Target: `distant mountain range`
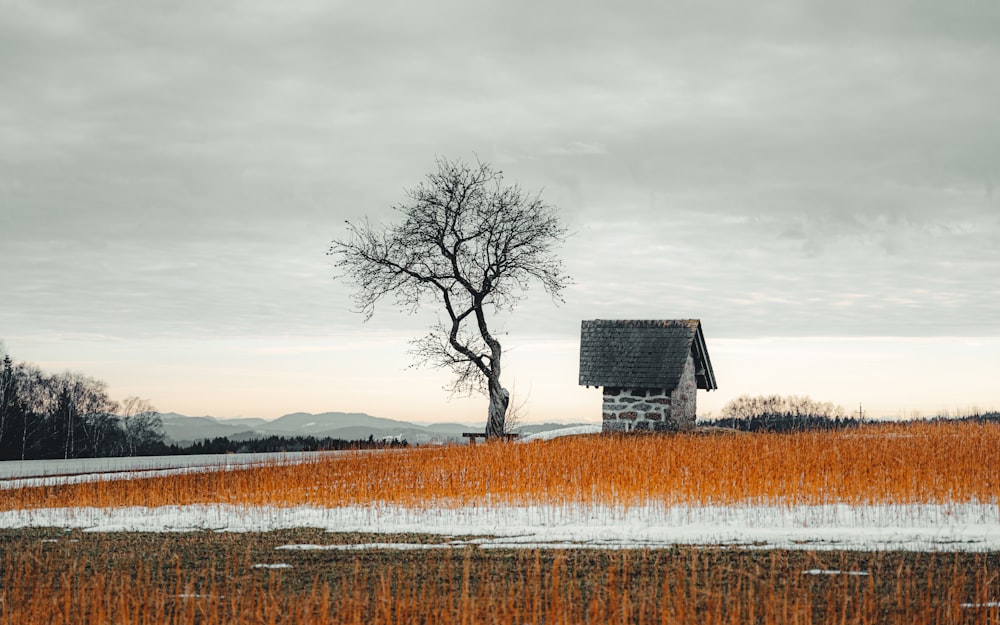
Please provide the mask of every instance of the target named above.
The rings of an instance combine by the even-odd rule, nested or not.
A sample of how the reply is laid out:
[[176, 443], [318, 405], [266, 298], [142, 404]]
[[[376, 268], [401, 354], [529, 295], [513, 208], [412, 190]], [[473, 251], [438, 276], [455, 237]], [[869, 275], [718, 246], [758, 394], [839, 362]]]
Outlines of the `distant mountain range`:
[[[161, 413], [166, 442], [186, 445], [206, 439], [226, 437], [232, 440], [243, 440], [273, 436], [309, 436], [350, 440], [369, 439], [404, 439], [413, 444], [462, 440], [462, 432], [484, 431], [484, 424], [439, 423], [426, 425], [377, 417], [362, 413], [329, 412], [316, 414], [298, 412], [285, 415], [272, 420], [257, 418], [243, 418], [225, 419], [208, 416], [195, 417], [172, 413]], [[524, 435], [557, 429], [579, 424], [544, 423], [526, 425], [518, 428]]]

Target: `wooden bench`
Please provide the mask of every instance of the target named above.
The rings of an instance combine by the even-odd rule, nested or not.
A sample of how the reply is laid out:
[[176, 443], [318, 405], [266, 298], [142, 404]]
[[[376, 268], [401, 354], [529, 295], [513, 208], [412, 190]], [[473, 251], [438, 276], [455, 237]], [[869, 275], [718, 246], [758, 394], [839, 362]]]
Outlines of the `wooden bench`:
[[[477, 438], [487, 439], [487, 434], [482, 432], [462, 432], [462, 437], [469, 439], [469, 445], [475, 445]], [[519, 437], [519, 433], [506, 433], [502, 435], [506, 442]]]

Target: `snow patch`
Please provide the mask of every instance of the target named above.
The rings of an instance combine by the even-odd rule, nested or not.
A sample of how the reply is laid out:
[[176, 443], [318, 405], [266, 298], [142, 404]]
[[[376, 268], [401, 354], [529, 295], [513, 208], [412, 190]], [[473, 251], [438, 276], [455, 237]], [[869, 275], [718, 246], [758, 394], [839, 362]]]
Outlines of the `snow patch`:
[[360, 544], [328, 544], [324, 545], [312, 544], [292, 544], [279, 546], [274, 549], [279, 550], [306, 551], [353, 551], [376, 550], [393, 550], [406, 551], [415, 550], [448, 549], [461, 545], [446, 543], [431, 543], [427, 544], [417, 543], [364, 543]]
[[555, 546], [606, 548], [652, 548], [679, 545], [728, 545], [749, 548], [899, 550], [1000, 551], [1000, 508], [994, 503], [867, 505], [836, 504], [817, 506], [746, 505], [721, 506], [653, 505], [634, 507], [579, 505], [549, 506], [488, 506], [414, 509], [388, 505], [355, 506], [335, 508], [210, 505], [116, 508], [71, 508], [0, 511], [0, 528], [43, 527], [81, 528], [88, 532], [133, 531], [167, 532], [201, 530], [253, 532], [309, 527], [335, 532], [357, 532], [391, 534], [432, 534], [447, 537], [466, 536], [483, 548]]
[[237, 470], [257, 466], [298, 464], [319, 460], [323, 457], [344, 454], [344, 451], [322, 451], [324, 452], [219, 454], [113, 458], [91, 458], [87, 459], [8, 461], [0, 462], [0, 490], [105, 481], [137, 479], [200, 472]]
[[527, 442], [543, 440], [550, 440], [561, 437], [568, 436], [600, 433], [603, 429], [601, 424], [586, 425], [561, 428], [536, 433], [518, 439], [519, 442]]

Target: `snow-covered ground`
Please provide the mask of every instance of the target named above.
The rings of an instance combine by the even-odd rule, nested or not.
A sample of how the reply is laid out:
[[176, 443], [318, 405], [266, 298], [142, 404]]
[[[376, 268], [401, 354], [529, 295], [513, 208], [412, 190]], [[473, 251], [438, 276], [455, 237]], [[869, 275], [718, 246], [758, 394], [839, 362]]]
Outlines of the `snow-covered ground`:
[[[33, 460], [17, 461], [0, 461], [0, 490], [30, 486], [53, 485], [115, 479], [132, 479], [195, 470], [206, 471], [229, 470], [270, 463], [299, 463], [314, 457], [318, 454], [335, 454], [346, 453], [341, 451], [320, 452], [211, 454], [101, 458]], [[551, 440], [558, 437], [601, 432], [600, 424], [555, 429], [526, 436], [519, 441]]]
[[137, 457], [9, 461], [0, 462], [0, 490], [32, 486], [53, 485], [119, 479], [131, 479], [191, 471], [210, 471], [231, 470], [251, 466], [276, 463], [283, 464], [303, 462], [320, 454], [335, 454], [344, 452], [330, 451], [325, 452], [267, 453], [217, 454]]
[[[305, 461], [319, 454], [333, 454], [346, 453], [339, 451], [322, 452], [264, 453], [212, 454], [103, 458], [0, 461], [0, 490], [12, 488], [114, 479], [131, 479], [187, 470], [201, 470], [205, 471], [228, 470], [269, 463], [296, 463]], [[601, 424], [562, 428], [538, 433], [524, 437], [520, 441], [549, 440], [558, 437], [601, 432]]]
[[586, 425], [560, 428], [536, 433], [517, 439], [521, 442], [527, 442], [539, 440], [551, 440], [558, 437], [600, 433], [602, 429], [601, 424], [590, 424]]
[[460, 536], [483, 547], [624, 548], [661, 547], [673, 545], [733, 545], [761, 548], [980, 551], [1000, 551], [1000, 508], [995, 504], [945, 504], [941, 505], [827, 506], [723, 506], [719, 507], [655, 506], [628, 509], [588, 506], [472, 507], [453, 509], [410, 509], [388, 506], [350, 507], [329, 509], [302, 507], [282, 508], [209, 505], [151, 508], [74, 508], [0, 512], [0, 527], [51, 526], [99, 531], [144, 531], [167, 532], [205, 529], [238, 532], [310, 527], [340, 532], [422, 533], [453, 537]]

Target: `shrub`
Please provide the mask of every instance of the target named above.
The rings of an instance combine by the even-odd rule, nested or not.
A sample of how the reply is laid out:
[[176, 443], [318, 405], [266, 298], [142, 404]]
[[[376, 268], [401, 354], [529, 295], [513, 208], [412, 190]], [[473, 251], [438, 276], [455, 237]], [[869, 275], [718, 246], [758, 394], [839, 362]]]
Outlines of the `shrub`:
[[715, 425], [746, 431], [784, 431], [818, 429], [831, 429], [856, 426], [860, 420], [847, 418], [844, 408], [829, 402], [819, 402], [805, 396], [755, 396], [743, 395], [727, 403], [722, 409], [721, 418], [716, 421]]

